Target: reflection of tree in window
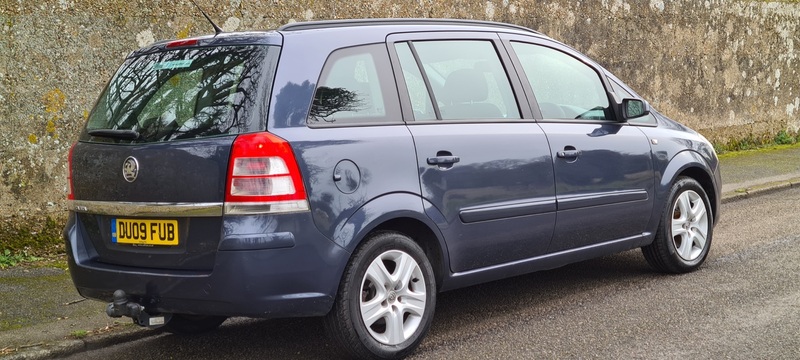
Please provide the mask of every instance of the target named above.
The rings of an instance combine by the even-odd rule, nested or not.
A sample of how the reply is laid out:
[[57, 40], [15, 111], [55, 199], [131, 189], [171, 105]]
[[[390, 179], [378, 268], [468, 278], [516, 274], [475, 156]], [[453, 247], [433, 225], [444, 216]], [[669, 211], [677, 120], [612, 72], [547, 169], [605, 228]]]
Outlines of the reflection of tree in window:
[[308, 119], [309, 123], [339, 123], [345, 121], [371, 121], [386, 114], [375, 62], [372, 54], [368, 52], [371, 48], [366, 47], [362, 49], [355, 48], [345, 49], [331, 57], [330, 61], [326, 64], [309, 113]]
[[310, 117], [315, 121], [336, 122], [334, 114], [345, 111], [358, 111], [362, 105], [357, 93], [340, 87], [332, 88], [325, 86], [320, 86], [316, 91], [313, 103], [310, 113]]
[[[199, 90], [198, 86], [202, 77], [202, 69], [190, 71], [175, 74], [160, 88], [147, 104], [138, 116], [141, 128], [151, 128], [155, 126], [167, 125], [174, 121], [181, 126], [194, 115], [194, 110], [193, 101], [197, 96]], [[157, 121], [161, 124], [152, 124]]]
[[[128, 60], [112, 80], [90, 117], [87, 129], [128, 129], [137, 131], [143, 141], [165, 141], [184, 138], [191, 138], [246, 131], [252, 127], [252, 120], [243, 112], [255, 104], [255, 91], [263, 73], [269, 73], [260, 69], [267, 54], [267, 47], [259, 46], [242, 47], [217, 47], [185, 49], [147, 54]], [[177, 63], [181, 65], [164, 66]]]

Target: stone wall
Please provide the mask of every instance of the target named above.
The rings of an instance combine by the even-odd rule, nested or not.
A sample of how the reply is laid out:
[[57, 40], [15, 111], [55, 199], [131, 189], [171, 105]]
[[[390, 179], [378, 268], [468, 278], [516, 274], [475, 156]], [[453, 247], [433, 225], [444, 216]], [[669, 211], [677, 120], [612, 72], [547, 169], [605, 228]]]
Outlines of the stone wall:
[[[537, 29], [593, 57], [633, 87], [662, 112], [700, 131], [713, 141], [765, 135], [770, 136], [783, 129], [797, 130], [800, 125], [800, 89], [795, 41], [800, 45], [800, 3], [721, 0], [596, 0], [438, 0], [374, 1], [196, 0], [225, 31], [274, 28], [291, 21], [360, 17], [442, 17], [484, 19], [516, 23]], [[46, 215], [63, 217], [67, 152], [101, 90], [125, 55], [134, 49], [159, 39], [178, 38], [209, 33], [212, 29], [188, 0], [39, 0], [0, 0], [0, 217], [40, 218]]]

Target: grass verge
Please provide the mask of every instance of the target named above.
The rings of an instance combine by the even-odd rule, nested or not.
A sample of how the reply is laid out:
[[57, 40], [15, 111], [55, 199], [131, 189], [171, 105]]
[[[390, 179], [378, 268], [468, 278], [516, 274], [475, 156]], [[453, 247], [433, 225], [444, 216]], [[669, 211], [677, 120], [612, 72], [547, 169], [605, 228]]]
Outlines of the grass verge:
[[61, 235], [64, 225], [64, 220], [47, 216], [42, 218], [31, 218], [11, 217], [0, 220], [0, 259], [0, 269], [17, 266], [53, 266], [61, 268], [66, 267], [65, 256], [65, 247]]
[[800, 144], [800, 132], [789, 130], [782, 130], [774, 135], [758, 135], [750, 134], [744, 137], [736, 139], [730, 139], [725, 142], [715, 142], [713, 145], [717, 153], [721, 155], [733, 152], [737, 152], [770, 148], [778, 146], [790, 146]]

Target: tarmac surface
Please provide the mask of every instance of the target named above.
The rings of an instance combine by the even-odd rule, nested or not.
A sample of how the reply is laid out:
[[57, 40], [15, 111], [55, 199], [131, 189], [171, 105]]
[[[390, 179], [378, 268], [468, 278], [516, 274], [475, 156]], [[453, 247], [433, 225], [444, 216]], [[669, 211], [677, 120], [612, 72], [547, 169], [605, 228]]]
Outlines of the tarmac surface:
[[[115, 319], [105, 316], [105, 303], [84, 299], [74, 290], [67, 270], [51, 268], [34, 268], [17, 267], [0, 271], [0, 356], [1, 360], [22, 359], [44, 359], [62, 357], [85, 351], [134, 340], [153, 335], [154, 331], [134, 326], [128, 318]], [[731, 156], [722, 156], [721, 163], [723, 186], [723, 203], [794, 187], [800, 186], [800, 147], [790, 147], [737, 153]]]

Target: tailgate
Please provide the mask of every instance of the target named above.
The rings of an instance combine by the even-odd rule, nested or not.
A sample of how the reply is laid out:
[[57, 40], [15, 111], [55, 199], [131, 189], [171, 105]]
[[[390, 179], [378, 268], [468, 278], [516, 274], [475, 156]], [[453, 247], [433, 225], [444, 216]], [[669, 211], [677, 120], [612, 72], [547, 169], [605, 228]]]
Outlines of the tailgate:
[[[84, 241], [89, 241], [96, 252], [95, 261], [111, 264], [150, 268], [194, 270], [209, 270], [213, 267], [214, 256], [222, 231], [222, 211], [228, 160], [235, 135], [201, 140], [128, 146], [104, 144], [78, 143], [73, 150], [72, 159], [73, 201], [71, 210], [75, 210], [84, 235]], [[136, 173], [135, 179], [126, 178], [134, 169]]]
[[268, 99], [280, 47], [269, 45], [271, 40], [252, 37], [232, 38], [223, 39], [203, 38], [161, 44], [134, 52], [125, 61], [104, 90], [88, 118], [86, 127], [70, 154], [71, 210], [77, 213], [80, 239], [90, 250], [93, 261], [131, 267], [188, 270], [211, 270], [222, 232], [223, 206], [231, 147], [238, 134], [260, 131], [265, 127], [267, 104], [260, 99]]

